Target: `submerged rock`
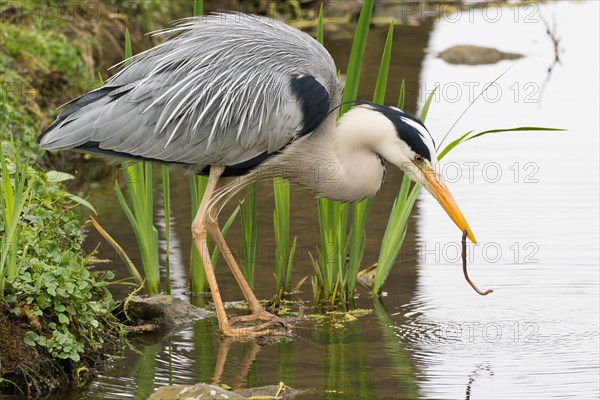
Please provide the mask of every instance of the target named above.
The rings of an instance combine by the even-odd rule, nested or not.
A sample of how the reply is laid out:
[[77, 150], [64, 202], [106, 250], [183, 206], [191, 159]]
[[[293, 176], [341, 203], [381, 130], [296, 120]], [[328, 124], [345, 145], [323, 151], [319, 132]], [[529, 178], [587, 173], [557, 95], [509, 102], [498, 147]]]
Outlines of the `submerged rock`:
[[484, 47], [469, 45], [457, 45], [445, 50], [438, 54], [438, 57], [450, 64], [481, 65], [486, 64], [493, 64], [503, 60], [512, 60], [522, 58], [522, 54], [506, 52], [503, 52], [493, 48]]
[[234, 392], [225, 389], [218, 386], [201, 383], [194, 385], [185, 385], [165, 386], [160, 388], [147, 399], [149, 400], [226, 400], [243, 400], [247, 398]]
[[121, 302], [117, 308], [116, 315], [127, 323], [144, 327], [143, 331], [153, 330], [147, 327], [155, 327], [155, 329], [171, 329], [189, 323], [213, 316], [212, 312], [202, 308], [197, 307], [187, 302], [168, 295], [155, 295], [147, 297], [133, 296]]
[[259, 387], [244, 389], [239, 389], [235, 390], [235, 392], [250, 399], [256, 398], [257, 399], [281, 399], [285, 400], [294, 398], [305, 391], [301, 390], [294, 389], [290, 387], [282, 385], [270, 385], [268, 386]]
[[230, 391], [218, 386], [201, 383], [194, 385], [185, 385], [165, 386], [160, 388], [147, 399], [152, 400], [224, 400], [267, 399], [280, 399], [284, 400], [291, 399], [304, 392], [286, 386], [282, 384]]

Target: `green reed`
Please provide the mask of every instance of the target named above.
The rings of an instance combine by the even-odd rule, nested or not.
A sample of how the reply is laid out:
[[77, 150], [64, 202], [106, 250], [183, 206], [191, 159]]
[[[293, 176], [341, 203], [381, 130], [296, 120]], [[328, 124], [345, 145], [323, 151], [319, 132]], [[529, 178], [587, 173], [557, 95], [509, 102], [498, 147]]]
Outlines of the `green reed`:
[[[190, 258], [190, 276], [192, 293], [200, 293], [208, 291], [208, 282], [198, 250], [194, 242], [191, 243]], [[199, 176], [189, 175], [189, 182], [191, 197], [191, 220], [193, 221], [196, 216], [208, 182], [208, 178], [204, 176]]]
[[258, 243], [259, 224], [256, 206], [256, 183], [252, 183], [246, 187], [245, 199], [242, 208], [242, 230], [243, 258], [241, 261], [241, 267], [250, 288], [254, 287], [255, 268], [257, 259]]
[[275, 208], [273, 217], [275, 238], [275, 260], [276, 270], [275, 274], [277, 294], [278, 298], [282, 298], [283, 294], [291, 292], [292, 268], [296, 245], [296, 239], [294, 239], [290, 247], [289, 232], [290, 204], [290, 182], [282, 178], [275, 178], [273, 182], [274, 192]]
[[115, 183], [115, 188], [119, 202], [133, 230], [137, 241], [145, 277], [145, 287], [149, 294], [160, 294], [159, 249], [158, 231], [154, 225], [154, 209], [152, 164], [148, 162], [141, 162], [129, 166], [124, 165], [122, 169], [131, 207], [128, 203], [118, 182]]
[[3, 228], [3, 234], [0, 240], [0, 301], [4, 296], [5, 279], [16, 276], [18, 268], [17, 265], [17, 255], [20, 243], [19, 237], [21, 216], [28, 198], [30, 189], [26, 183], [28, 163], [21, 163], [18, 151], [15, 151], [14, 143], [12, 143], [12, 153], [14, 160], [10, 169], [5, 159], [2, 147], [0, 143], [0, 166], [1, 175], [0, 186], [2, 193], [0, 196], [0, 224]]
[[165, 235], [166, 249], [165, 258], [166, 280], [166, 292], [169, 296], [171, 293], [171, 284], [170, 261], [170, 234], [171, 226], [170, 221], [171, 213], [170, 176], [168, 166], [165, 164], [161, 164], [163, 200], [163, 204], [165, 228]]
[[[347, 203], [336, 202], [325, 198], [321, 198], [317, 200], [321, 243], [317, 251], [317, 260], [313, 259], [315, 274], [312, 278], [313, 296], [316, 301], [325, 300], [330, 303], [344, 302], [353, 297], [356, 285], [357, 276], [364, 250], [366, 236], [365, 229], [366, 219], [371, 203], [371, 199], [366, 199], [351, 206]], [[364, 56], [366, 49], [369, 30], [374, 3], [372, 0], [367, 0], [363, 4], [356, 30], [349, 61], [342, 101], [340, 116], [353, 106], [349, 101], [356, 100], [358, 93]], [[383, 102], [390, 64], [393, 27], [391, 25], [385, 45], [374, 97], [377, 102]], [[321, 8], [318, 22], [317, 39], [323, 44], [323, 17]], [[351, 210], [352, 218], [349, 228], [348, 219]]]

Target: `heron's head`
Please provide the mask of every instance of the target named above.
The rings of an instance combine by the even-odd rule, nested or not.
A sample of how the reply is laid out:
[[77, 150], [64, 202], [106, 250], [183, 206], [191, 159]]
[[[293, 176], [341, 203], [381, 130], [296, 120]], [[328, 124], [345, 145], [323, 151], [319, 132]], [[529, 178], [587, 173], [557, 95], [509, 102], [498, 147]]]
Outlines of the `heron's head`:
[[466, 230], [470, 240], [475, 243], [475, 238], [466, 220], [437, 169], [438, 161], [434, 140], [424, 124], [416, 117], [397, 108], [383, 106], [367, 103], [353, 108], [341, 119], [340, 124], [354, 125], [355, 132], [361, 131], [368, 147], [387, 162], [397, 166], [414, 181], [420, 184], [435, 198], [461, 231]]

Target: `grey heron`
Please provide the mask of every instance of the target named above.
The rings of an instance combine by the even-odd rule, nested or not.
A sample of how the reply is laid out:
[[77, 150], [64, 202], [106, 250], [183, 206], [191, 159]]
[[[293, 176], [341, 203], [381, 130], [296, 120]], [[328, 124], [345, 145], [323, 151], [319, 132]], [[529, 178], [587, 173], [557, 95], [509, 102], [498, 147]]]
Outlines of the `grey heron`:
[[[291, 179], [322, 196], [341, 201], [352, 202], [376, 195], [383, 181], [386, 162], [395, 165], [428, 190], [438, 201], [461, 231], [466, 230], [471, 241], [475, 239], [462, 213], [436, 170], [437, 156], [433, 138], [419, 119], [397, 108], [359, 102], [337, 122], [336, 110], [340, 106], [342, 89], [334, 62], [326, 49], [310, 36], [286, 24], [265, 18], [233, 13], [186, 19], [168, 29], [156, 32], [163, 40], [160, 44], [133, 57], [131, 62], [97, 89], [67, 103], [67, 107], [38, 138], [42, 148], [48, 150], [72, 149], [112, 156], [182, 165], [194, 173], [208, 175], [208, 186], [192, 226], [192, 233], [207, 275], [221, 333], [227, 336], [279, 335], [285, 332], [267, 328], [282, 322], [265, 310], [251, 290], [219, 230], [217, 218], [222, 204], [248, 183], [277, 176]], [[207, 234], [216, 243], [249, 304], [251, 315], [230, 319], [226, 314], [211, 264], [207, 244]], [[262, 321], [253, 326], [235, 327], [238, 321]], [[227, 176], [238, 177], [225, 183]]]

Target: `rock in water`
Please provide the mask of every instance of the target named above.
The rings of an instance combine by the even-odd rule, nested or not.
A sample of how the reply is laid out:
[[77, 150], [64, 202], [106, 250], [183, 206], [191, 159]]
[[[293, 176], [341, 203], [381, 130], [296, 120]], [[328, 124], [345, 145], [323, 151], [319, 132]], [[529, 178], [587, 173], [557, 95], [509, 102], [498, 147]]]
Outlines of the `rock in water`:
[[303, 393], [307, 391], [294, 389], [288, 386], [274, 385], [268, 385], [270, 386], [257, 387], [245, 389], [236, 389], [235, 392], [250, 399], [275, 399], [290, 400]]
[[135, 296], [121, 302], [117, 308], [116, 314], [119, 318], [124, 319], [130, 318], [126, 322], [137, 325], [146, 324], [152, 324], [162, 329], [171, 329], [181, 325], [194, 322], [209, 317], [214, 316], [212, 312], [195, 306], [187, 302], [168, 295], [155, 295], [147, 297]]
[[304, 392], [304, 391], [294, 389], [282, 384], [231, 391], [215, 385], [201, 383], [194, 385], [185, 385], [165, 386], [160, 388], [147, 399], [150, 400], [227, 400], [262, 399], [276, 399], [289, 400]]
[[147, 399], [149, 400], [243, 400], [247, 398], [236, 393], [222, 388], [218, 386], [201, 383], [192, 386], [186, 385], [165, 386], [160, 388]]
[[516, 53], [503, 52], [493, 48], [468, 45], [456, 45], [438, 54], [438, 57], [450, 64], [479, 65], [493, 64], [503, 60], [512, 60], [522, 58], [523, 55]]

